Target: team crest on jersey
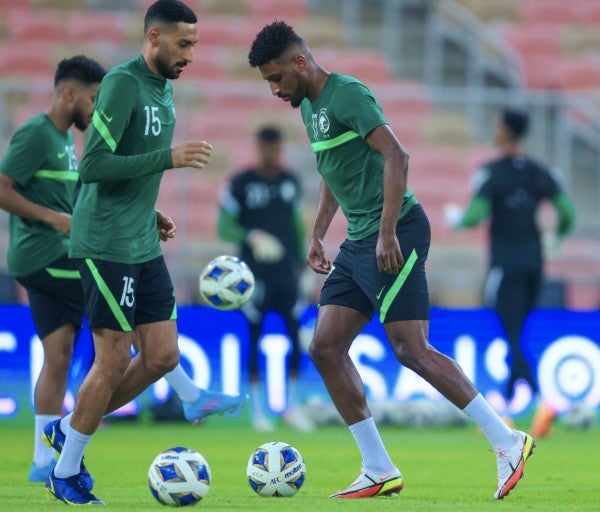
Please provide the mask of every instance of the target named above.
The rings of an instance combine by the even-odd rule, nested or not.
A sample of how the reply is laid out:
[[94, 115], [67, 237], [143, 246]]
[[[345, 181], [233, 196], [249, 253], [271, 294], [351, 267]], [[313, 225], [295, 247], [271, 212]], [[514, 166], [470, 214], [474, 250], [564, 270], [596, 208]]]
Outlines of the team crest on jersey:
[[330, 125], [330, 121], [328, 117], [326, 107], [322, 107], [317, 114], [312, 114], [313, 122], [313, 128], [314, 138], [317, 139], [319, 138], [319, 134], [325, 134], [329, 131]]

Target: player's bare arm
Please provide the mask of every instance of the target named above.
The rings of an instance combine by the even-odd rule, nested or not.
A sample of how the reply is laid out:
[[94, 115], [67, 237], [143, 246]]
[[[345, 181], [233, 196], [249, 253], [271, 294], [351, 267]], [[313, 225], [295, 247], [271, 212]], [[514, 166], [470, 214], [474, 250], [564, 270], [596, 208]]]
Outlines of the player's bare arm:
[[46, 223], [65, 236], [69, 238], [70, 232], [71, 214], [56, 211], [31, 201], [27, 199], [15, 190], [16, 182], [8, 176], [0, 173], [0, 208], [14, 215], [32, 220]]
[[395, 230], [407, 185], [408, 155], [401, 145], [388, 125], [380, 125], [369, 134], [366, 139], [368, 144], [382, 155], [384, 159], [383, 178], [384, 198], [378, 239], [376, 250], [379, 271], [394, 274], [398, 273], [405, 263]]
[[208, 164], [212, 150], [212, 145], [205, 141], [194, 141], [192, 142], [187, 142], [172, 149], [171, 154], [173, 166], [175, 168], [191, 167], [197, 169], [202, 169]]
[[339, 206], [338, 203], [325, 183], [321, 182], [317, 207], [308, 249], [306, 261], [310, 268], [316, 272], [322, 274], [328, 274], [331, 269], [331, 261], [326, 258], [324, 252], [323, 240], [334, 216]]
[[176, 226], [172, 219], [161, 211], [156, 209], [156, 216], [158, 233], [160, 241], [166, 241], [171, 238], [174, 238], [176, 231]]

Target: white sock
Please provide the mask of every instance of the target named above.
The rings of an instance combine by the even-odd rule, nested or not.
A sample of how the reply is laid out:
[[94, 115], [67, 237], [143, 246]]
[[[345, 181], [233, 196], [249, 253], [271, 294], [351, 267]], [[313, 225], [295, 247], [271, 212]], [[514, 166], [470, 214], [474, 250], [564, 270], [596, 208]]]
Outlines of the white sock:
[[79, 474], [81, 462], [86, 448], [93, 436], [79, 433], [71, 427], [69, 428], [63, 448], [54, 470], [55, 477], [63, 479], [74, 475]]
[[200, 396], [200, 391], [199, 389], [188, 375], [179, 363], [176, 368], [164, 376], [168, 382], [175, 391], [181, 400], [185, 402], [195, 402]]
[[512, 447], [515, 441], [515, 431], [506, 425], [503, 420], [484, 397], [480, 393], [462, 410], [477, 424], [492, 446], [492, 448], [500, 447], [506, 449]]
[[70, 421], [72, 417], [73, 413], [73, 411], [62, 418], [60, 422], [60, 428], [62, 432], [66, 434], [68, 431], [70, 427]]
[[366, 419], [349, 426], [349, 428], [354, 437], [362, 456], [363, 462], [363, 467], [367, 472], [371, 471], [379, 473], [388, 473], [395, 469], [395, 467], [384, 446], [372, 416]]
[[43, 429], [49, 422], [54, 421], [61, 417], [58, 415], [41, 415], [35, 414], [34, 443], [33, 463], [38, 467], [42, 467], [46, 466], [55, 459], [55, 450], [51, 447], [49, 447], [42, 441]]

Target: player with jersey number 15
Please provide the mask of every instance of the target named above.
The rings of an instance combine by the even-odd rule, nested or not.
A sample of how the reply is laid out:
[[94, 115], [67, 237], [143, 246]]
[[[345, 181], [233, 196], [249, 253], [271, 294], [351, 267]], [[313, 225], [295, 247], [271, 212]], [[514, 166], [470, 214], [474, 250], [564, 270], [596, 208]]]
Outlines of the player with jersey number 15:
[[[178, 0], [158, 0], [148, 7], [144, 20], [144, 40], [140, 56], [110, 69], [99, 87], [91, 126], [80, 166], [80, 177], [83, 184], [73, 212], [69, 256], [77, 260], [83, 286], [87, 318], [94, 337], [95, 360], [78, 393], [74, 410], [62, 437], [51, 424], [48, 439], [61, 455], [45, 486], [52, 497], [69, 504], [83, 505], [104, 503], [91, 492], [92, 480], [83, 463], [83, 455], [103, 416], [132, 400], [152, 383], [177, 367], [179, 358], [175, 292], [162, 254], [157, 228], [156, 200], [164, 170], [176, 168], [202, 169], [209, 163], [212, 147], [207, 141], [197, 140], [171, 147], [176, 120], [171, 80], [176, 79], [194, 59], [194, 48], [198, 41], [197, 16], [186, 4]], [[205, 409], [229, 410], [240, 405], [241, 398], [206, 392]], [[131, 346], [135, 338], [138, 353], [131, 358]]]

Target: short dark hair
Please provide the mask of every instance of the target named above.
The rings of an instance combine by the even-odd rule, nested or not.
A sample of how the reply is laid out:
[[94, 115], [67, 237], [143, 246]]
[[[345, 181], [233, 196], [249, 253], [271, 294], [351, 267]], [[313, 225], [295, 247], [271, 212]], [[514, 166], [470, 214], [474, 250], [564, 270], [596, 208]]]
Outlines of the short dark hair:
[[279, 142], [283, 137], [281, 130], [277, 127], [273, 125], [266, 125], [259, 129], [256, 135], [257, 139], [261, 142]]
[[102, 65], [90, 58], [83, 55], [78, 55], [70, 58], [61, 60], [57, 67], [54, 78], [54, 82], [55, 88], [60, 82], [71, 79], [78, 81], [88, 85], [101, 82], [106, 72]]
[[164, 24], [175, 24], [179, 22], [183, 22], [191, 24], [197, 23], [197, 19], [196, 15], [192, 9], [182, 2], [178, 0], [158, 0], [149, 7], [144, 19], [144, 32], [147, 32], [152, 25], [157, 23]]
[[282, 21], [275, 21], [263, 27], [256, 36], [252, 44], [248, 57], [249, 63], [252, 68], [257, 67], [282, 56], [284, 52], [294, 45], [304, 45], [305, 41], [299, 36], [296, 33], [291, 26]]
[[504, 110], [501, 115], [502, 122], [515, 140], [520, 140], [527, 134], [529, 126], [529, 116], [525, 111], [511, 108]]

